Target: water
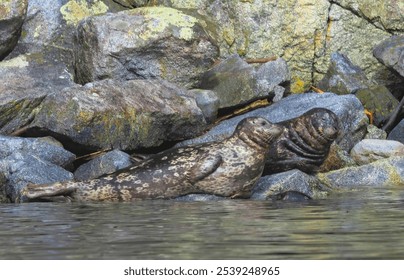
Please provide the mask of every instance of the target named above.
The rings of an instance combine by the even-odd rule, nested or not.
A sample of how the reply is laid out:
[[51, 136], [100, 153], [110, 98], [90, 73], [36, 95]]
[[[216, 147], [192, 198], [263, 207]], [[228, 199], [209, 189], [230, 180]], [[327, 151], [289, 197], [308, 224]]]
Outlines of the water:
[[309, 201], [304, 203], [237, 200], [206, 202], [153, 201], [130, 203], [61, 204], [56, 203], [6, 204], [0, 205], [0, 259], [404, 259], [404, 187], [400, 188], [382, 188], [339, 194], [327, 200]]

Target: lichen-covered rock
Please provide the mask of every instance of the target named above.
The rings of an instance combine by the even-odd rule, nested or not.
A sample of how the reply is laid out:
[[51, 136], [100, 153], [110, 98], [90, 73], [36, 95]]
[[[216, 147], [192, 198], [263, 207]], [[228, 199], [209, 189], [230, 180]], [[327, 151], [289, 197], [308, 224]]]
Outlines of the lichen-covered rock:
[[314, 199], [319, 198], [324, 198], [327, 196], [329, 189], [323, 186], [320, 182], [315, 176], [311, 176], [306, 174], [299, 170], [294, 170], [286, 171], [286, 172], [275, 174], [268, 176], [261, 177], [254, 188], [252, 192], [251, 199], [258, 200], [276, 200], [284, 193], [294, 191], [292, 192], [297, 192]]
[[64, 149], [61, 143], [50, 137], [36, 138], [25, 138], [17, 137], [1, 136], [0, 134], [0, 160], [7, 157], [16, 152], [26, 155], [31, 155], [36, 157], [41, 160], [63, 167], [68, 165], [75, 160], [76, 156], [70, 152]]
[[385, 86], [372, 86], [368, 88], [360, 89], [355, 92], [356, 97], [360, 100], [363, 105], [365, 109], [372, 113], [373, 117], [373, 121], [376, 126], [380, 126], [387, 121], [391, 114], [399, 104], [398, 100], [395, 98]]
[[370, 163], [376, 161], [380, 159], [387, 158], [395, 156], [404, 156], [404, 144], [397, 141], [388, 140], [368, 139], [364, 139], [355, 145], [352, 149], [350, 153], [351, 157], [354, 159], [357, 164], [362, 165]]
[[56, 165], [50, 163], [30, 154], [16, 152], [0, 160], [0, 173], [3, 173], [7, 180], [5, 188], [6, 195], [13, 203], [18, 196], [20, 190], [29, 183], [38, 184], [44, 184], [65, 181], [73, 179], [73, 174]]
[[81, 181], [94, 179], [106, 174], [109, 174], [121, 169], [131, 166], [132, 162], [129, 155], [121, 151], [117, 150], [113, 150], [94, 159], [80, 166], [74, 173], [75, 179]]
[[319, 86], [322, 90], [327, 91], [333, 92], [337, 94], [349, 94], [363, 88], [367, 88], [372, 85], [368, 79], [363, 71], [357, 66], [352, 63], [347, 56], [341, 53], [331, 53], [331, 57], [330, 64], [328, 70], [326, 74], [320, 82]]
[[47, 95], [37, 110], [29, 127], [45, 130], [69, 139], [78, 145], [93, 149], [117, 148], [123, 150], [132, 150], [144, 147], [151, 147], [160, 145], [165, 141], [171, 141], [184, 139], [195, 136], [203, 130], [206, 123], [202, 113], [193, 99], [185, 96], [182, 89], [168, 82], [161, 80], [136, 80], [126, 81], [104, 80], [81, 86], [77, 85], [67, 88], [56, 94]]
[[218, 49], [211, 38], [204, 29], [207, 25], [205, 21], [185, 14], [177, 9], [161, 7], [144, 7], [112, 14], [90, 17], [81, 22], [78, 28], [77, 41], [75, 45], [75, 66], [78, 83], [85, 83], [101, 79], [112, 78], [127, 80], [137, 78], [149, 79], [154, 78], [162, 78], [186, 87], [191, 87], [197, 84], [202, 73], [210, 67], [219, 54]]
[[401, 1], [393, 0], [376, 1], [370, 0], [334, 0], [333, 2], [337, 3], [344, 8], [351, 11], [356, 14], [365, 19], [366, 19], [378, 28], [384, 30], [391, 32], [404, 32], [404, 23], [403, 19], [404, 11], [404, 6]]
[[325, 108], [334, 112], [340, 120], [341, 126], [341, 133], [336, 142], [345, 150], [349, 151], [356, 143], [363, 139], [366, 132], [366, 128], [368, 124], [368, 120], [363, 111], [363, 107], [359, 100], [353, 95], [344, 95], [340, 96], [332, 93], [316, 94], [318, 93], [307, 93], [289, 96], [270, 106], [258, 109], [236, 117], [223, 121], [202, 136], [179, 143], [178, 146], [215, 141], [219, 141], [227, 137], [232, 134], [238, 122], [242, 119], [247, 117], [258, 116], [263, 117], [274, 123], [285, 121], [299, 116], [313, 108]]
[[382, 159], [369, 164], [364, 165], [357, 167], [350, 167], [337, 170], [326, 173], [319, 173], [317, 176], [321, 182], [330, 187], [335, 188], [349, 189], [363, 187], [399, 186], [404, 186], [404, 156], [394, 157], [386, 159]]
[[212, 123], [216, 118], [218, 113], [219, 105], [219, 98], [218, 98], [216, 93], [210, 90], [198, 89], [191, 89], [193, 90], [186, 91], [186, 95], [195, 99], [197, 105], [201, 110], [205, 118], [205, 119], [208, 123]]
[[216, 93], [220, 101], [220, 108], [224, 108], [242, 104], [259, 97], [263, 97], [274, 91], [275, 87], [290, 81], [290, 75], [286, 63], [283, 59], [279, 59], [265, 63], [256, 69], [256, 68], [246, 62], [237, 55], [232, 55], [206, 72], [203, 76], [200, 84], [200, 88], [212, 90]]
[[73, 84], [72, 78], [64, 64], [54, 61], [51, 54], [27, 54], [0, 62], [0, 134], [9, 134], [19, 129], [27, 126], [32, 121], [35, 111], [45, 97], [49, 94], [56, 94], [64, 88]]
[[7, 0], [0, 2], [0, 60], [2, 60], [16, 45], [20, 35], [22, 25], [24, 21], [26, 15], [28, 0]]
[[382, 63], [388, 67], [396, 71], [404, 78], [404, 35], [400, 36], [393, 36], [385, 40], [379, 44], [375, 47], [373, 53], [376, 58]]
[[[332, 3], [330, 8], [326, 25], [324, 29], [319, 32], [319, 44], [316, 44], [316, 51], [317, 57], [314, 61], [314, 82], [321, 80], [322, 76], [326, 73], [332, 53], [337, 52], [343, 53], [349, 57], [353, 64], [363, 69], [369, 79], [378, 76], [383, 75], [383, 72], [390, 71], [385, 67], [380, 65], [373, 55], [373, 47], [379, 42], [390, 37], [392, 35], [387, 31], [379, 28], [367, 19], [359, 16], [351, 10], [344, 8], [337, 4]], [[379, 11], [373, 8], [372, 13], [377, 15]]]
[[113, 1], [123, 6], [124, 7], [129, 8], [133, 8], [145, 6], [147, 3], [148, 5], [149, 0], [115, 0]]
[[389, 134], [387, 138], [389, 140], [393, 140], [398, 141], [404, 144], [404, 119], [400, 121], [398, 125], [394, 127], [394, 128]]
[[374, 125], [369, 124], [367, 128], [367, 132], [364, 138], [365, 139], [375, 139], [386, 140], [387, 136], [387, 134], [384, 130], [380, 129]]

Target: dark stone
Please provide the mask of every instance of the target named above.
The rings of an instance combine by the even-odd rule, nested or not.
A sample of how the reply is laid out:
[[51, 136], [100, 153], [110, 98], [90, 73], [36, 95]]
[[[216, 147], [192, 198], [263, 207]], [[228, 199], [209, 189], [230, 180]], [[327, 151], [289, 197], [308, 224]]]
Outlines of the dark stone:
[[94, 159], [80, 166], [74, 173], [75, 179], [80, 181], [89, 180], [100, 177], [105, 174], [109, 174], [114, 172], [120, 169], [130, 166], [132, 162], [129, 155], [121, 151], [117, 150], [113, 150]]
[[387, 138], [389, 140], [393, 140], [398, 141], [404, 144], [404, 119], [402, 120], [401, 120], [399, 124], [393, 128], [393, 129], [389, 134]]
[[338, 94], [347, 94], [352, 93], [360, 89], [367, 88], [372, 85], [370, 81], [367, 78], [364, 72], [357, 66], [353, 64], [346, 55], [339, 53], [334, 53], [331, 55], [331, 59], [328, 71], [324, 77], [319, 83], [318, 87], [325, 91], [329, 91]]
[[359, 99], [365, 108], [373, 114], [373, 121], [376, 126], [381, 127], [388, 119], [391, 114], [395, 109], [398, 105], [399, 102], [397, 100], [390, 92], [386, 87], [382, 86], [374, 86], [364, 89], [360, 89], [355, 92], [355, 96]]
[[382, 42], [374, 48], [373, 54], [381, 63], [397, 72], [404, 78], [404, 35], [400, 35], [398, 36], [393, 36], [386, 40]]

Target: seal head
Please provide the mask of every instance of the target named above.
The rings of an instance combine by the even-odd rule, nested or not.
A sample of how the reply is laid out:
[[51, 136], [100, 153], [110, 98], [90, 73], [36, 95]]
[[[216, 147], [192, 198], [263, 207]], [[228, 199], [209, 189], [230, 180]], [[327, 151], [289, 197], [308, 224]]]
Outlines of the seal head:
[[330, 147], [334, 140], [339, 136], [340, 130], [340, 125], [338, 117], [330, 110], [322, 108], [316, 108], [308, 111], [299, 117], [283, 122], [278, 124], [284, 126], [284, 130], [280, 137], [273, 141], [268, 151], [268, 159], [265, 167], [264, 174], [271, 174], [290, 170], [296, 168], [307, 173], [313, 173], [317, 171], [319, 167], [324, 161], [329, 153]]

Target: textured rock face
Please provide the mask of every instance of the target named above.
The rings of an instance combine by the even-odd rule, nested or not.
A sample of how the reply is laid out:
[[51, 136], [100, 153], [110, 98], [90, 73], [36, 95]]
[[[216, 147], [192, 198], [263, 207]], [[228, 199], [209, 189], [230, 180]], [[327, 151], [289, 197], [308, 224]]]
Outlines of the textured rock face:
[[404, 35], [399, 36], [394, 36], [382, 42], [376, 46], [373, 53], [376, 58], [382, 63], [388, 67], [396, 71], [404, 78]]
[[276, 87], [283, 89], [282, 94], [286, 89], [279, 86], [289, 82], [290, 76], [286, 63], [283, 59], [279, 59], [272, 61], [266, 63], [257, 68], [250, 65], [237, 55], [232, 56], [218, 64], [203, 75], [200, 85], [201, 88], [214, 91], [218, 96], [220, 103], [220, 108], [224, 108], [242, 104], [259, 97], [268, 96], [270, 92], [275, 92]]
[[67, 88], [58, 94], [48, 95], [41, 103], [30, 126], [46, 130], [67, 137], [77, 144], [96, 149], [115, 148], [128, 150], [143, 147], [151, 147], [160, 145], [164, 140], [178, 140], [197, 135], [204, 127], [205, 121], [202, 113], [193, 99], [184, 96], [181, 89], [167, 82], [154, 80], [155, 81], [137, 80], [122, 82], [110, 80], [104, 80], [81, 86], [75, 86]]
[[28, 0], [6, 0], [0, 2], [0, 60], [4, 58], [16, 45], [20, 35], [22, 25], [26, 15]]
[[308, 89], [310, 84], [319, 82], [328, 69], [330, 54], [337, 51], [347, 54], [355, 64], [364, 69], [369, 78], [374, 77], [379, 79], [389, 74], [388, 70], [380, 66], [372, 55], [372, 49], [374, 45], [396, 33], [404, 32], [403, 21], [403, 7], [400, 1], [394, 0], [379, 1], [367, 0], [341, 0], [335, 1], [317, 0], [255, 1], [165, 0], [156, 0], [156, 4], [184, 9], [191, 13], [206, 15], [219, 24], [217, 35], [222, 57], [237, 53], [243, 56], [254, 58], [276, 55], [284, 58], [291, 68], [292, 79], [291, 92], [301, 92]]
[[181, 142], [179, 145], [184, 145], [214, 141], [217, 141], [229, 136], [234, 130], [238, 122], [242, 119], [247, 117], [258, 116], [263, 117], [274, 123], [285, 121], [299, 116], [311, 109], [316, 108], [325, 108], [334, 112], [339, 118], [341, 125], [341, 135], [337, 138], [337, 142], [343, 149], [348, 151], [365, 136], [368, 120], [363, 111], [363, 107], [359, 100], [353, 95], [346, 95], [340, 96], [330, 93], [320, 94], [312, 93], [302, 94], [289, 96], [274, 104], [268, 107], [255, 110], [222, 122], [200, 137]]
[[397, 141], [386, 140], [368, 139], [364, 139], [353, 147], [350, 153], [351, 157], [355, 160], [357, 164], [362, 165], [367, 164], [373, 162], [377, 160], [391, 157], [396, 156], [404, 156], [404, 144]]
[[77, 42], [75, 46], [75, 65], [78, 83], [84, 83], [109, 78], [114, 78], [126, 80], [137, 78], [162, 78], [186, 87], [190, 87], [196, 84], [202, 73], [208, 69], [218, 55], [218, 48], [213, 44], [211, 39], [205, 31], [206, 23], [175, 9], [160, 7], [152, 7], [148, 8], [141, 8], [100, 16], [88, 18], [79, 24]]
[[324, 184], [333, 188], [344, 188], [367, 187], [396, 186], [400, 186], [404, 185], [404, 156], [393, 157], [392, 158], [379, 160], [375, 162], [357, 167], [351, 167], [320, 174], [316, 175]]

